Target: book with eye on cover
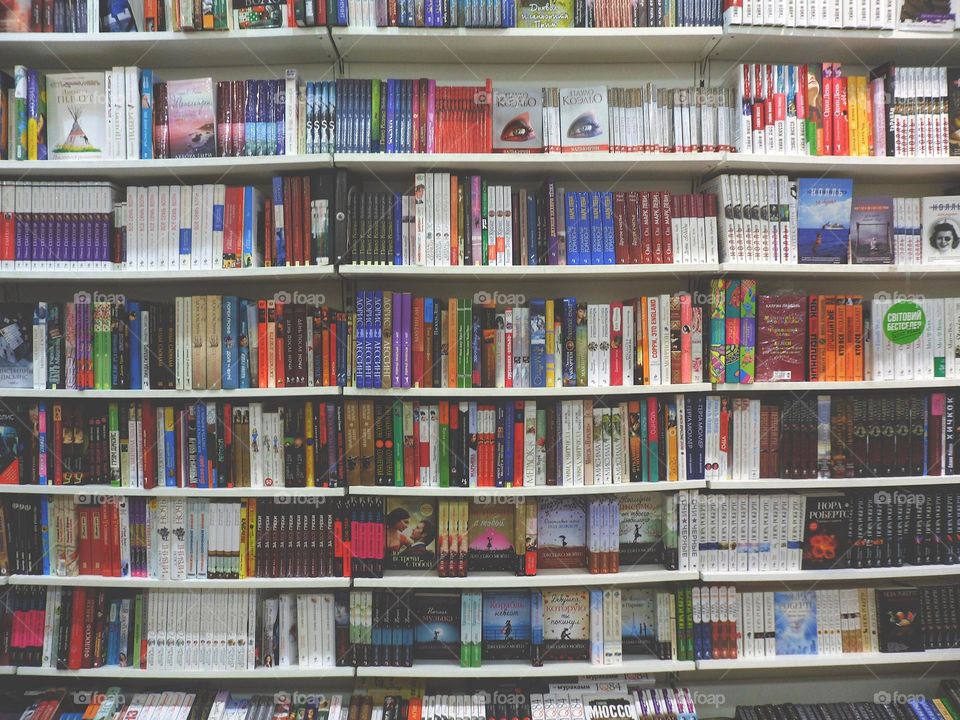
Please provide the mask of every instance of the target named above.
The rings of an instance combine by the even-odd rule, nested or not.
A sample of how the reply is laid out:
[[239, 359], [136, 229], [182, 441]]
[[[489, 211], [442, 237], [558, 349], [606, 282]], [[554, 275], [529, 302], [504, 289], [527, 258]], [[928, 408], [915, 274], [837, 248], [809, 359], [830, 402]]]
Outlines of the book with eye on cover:
[[494, 153], [543, 153], [543, 89], [538, 86], [521, 86], [495, 83], [493, 87], [492, 102], [492, 147]]
[[561, 152], [608, 152], [609, 146], [607, 90], [606, 86], [561, 88], [559, 93], [560, 105]]

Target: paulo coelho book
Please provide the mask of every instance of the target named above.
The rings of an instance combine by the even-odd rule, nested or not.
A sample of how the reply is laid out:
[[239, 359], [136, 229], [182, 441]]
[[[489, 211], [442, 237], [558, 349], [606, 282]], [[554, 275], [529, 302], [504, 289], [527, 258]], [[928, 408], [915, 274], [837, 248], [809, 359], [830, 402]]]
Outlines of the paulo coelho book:
[[170, 158], [183, 158], [212, 157], [216, 155], [216, 111], [213, 79], [209, 78], [166, 81]]
[[798, 251], [800, 264], [847, 264], [853, 189], [853, 181], [849, 179], [830, 179], [800, 178], [798, 182]]
[[608, 152], [609, 146], [607, 89], [604, 85], [587, 87], [561, 88], [559, 94], [560, 103], [561, 143], [562, 152]]
[[538, 86], [514, 86], [494, 83], [492, 95], [492, 148], [494, 153], [543, 153], [543, 89]]

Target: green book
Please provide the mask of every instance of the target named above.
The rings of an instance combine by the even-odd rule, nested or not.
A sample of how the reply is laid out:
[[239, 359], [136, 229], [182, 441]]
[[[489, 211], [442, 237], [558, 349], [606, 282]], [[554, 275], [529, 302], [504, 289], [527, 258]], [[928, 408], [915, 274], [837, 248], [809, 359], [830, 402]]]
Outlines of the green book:
[[134, 599], [133, 628], [133, 650], [130, 664], [132, 668], [139, 669], [142, 667], [144, 658], [141, 657], [142, 637], [142, 622], [144, 611], [144, 605], [145, 599], [143, 593], [138, 593]]
[[403, 404], [399, 401], [395, 401], [392, 407], [392, 425], [393, 447], [393, 455], [394, 461], [393, 465], [394, 485], [400, 487], [404, 486], [404, 454], [403, 431]]
[[588, 365], [587, 305], [579, 302], [576, 307], [575, 334], [575, 367], [577, 386], [584, 387], [588, 385], [587, 377]]
[[[449, 463], [449, 452], [450, 430], [449, 423], [450, 403], [447, 401], [441, 401], [440, 405], [439, 430], [439, 483], [440, 487], [449, 487], [450, 482]], [[454, 413], [458, 411], [454, 402]]]
[[371, 120], [370, 126], [371, 142], [371, 147], [376, 151], [381, 151], [384, 149], [380, 146], [381, 138], [380, 125], [379, 125], [381, 102], [381, 82], [374, 79], [371, 83], [371, 112], [370, 116]]
[[119, 487], [121, 478], [120, 446], [119, 408], [117, 402], [110, 402], [108, 408], [109, 451], [110, 465], [110, 477], [111, 485]]
[[480, 265], [488, 265], [488, 235], [489, 231], [488, 226], [488, 186], [486, 180], [482, 180], [481, 187], [481, 210], [480, 214], [481, 222], [481, 250], [482, 256]]

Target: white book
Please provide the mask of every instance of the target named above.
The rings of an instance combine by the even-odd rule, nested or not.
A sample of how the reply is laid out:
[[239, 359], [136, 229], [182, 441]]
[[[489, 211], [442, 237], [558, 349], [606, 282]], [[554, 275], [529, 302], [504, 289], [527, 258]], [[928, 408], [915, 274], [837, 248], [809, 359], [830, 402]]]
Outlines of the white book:
[[672, 378], [671, 373], [670, 332], [670, 295], [664, 294], [659, 296], [659, 315], [660, 329], [659, 340], [660, 346], [659, 355], [661, 370], [661, 383], [664, 385], [672, 384], [674, 381], [679, 382], [680, 378]]
[[661, 324], [659, 315], [660, 311], [659, 296], [649, 296], [645, 299], [647, 303], [646, 326], [643, 330], [648, 339], [649, 368], [649, 377], [650, 385], [661, 385], [661, 368], [660, 355], [661, 349], [660, 334]]
[[213, 206], [212, 227], [211, 254], [211, 269], [219, 270], [223, 268], [224, 214], [225, 216], [225, 194], [226, 186], [222, 184], [215, 184], [213, 187]]
[[124, 136], [125, 148], [124, 157], [128, 159], [140, 159], [140, 151], [141, 119], [139, 86], [140, 76], [139, 68], [132, 66], [123, 68], [124, 86], [124, 124], [125, 132]]

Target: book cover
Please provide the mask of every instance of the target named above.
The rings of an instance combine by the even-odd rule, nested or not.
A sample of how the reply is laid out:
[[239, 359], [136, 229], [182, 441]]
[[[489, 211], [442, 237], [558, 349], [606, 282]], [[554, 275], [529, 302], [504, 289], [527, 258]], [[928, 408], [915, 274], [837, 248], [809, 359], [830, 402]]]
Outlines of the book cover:
[[[468, 518], [468, 545], [467, 560], [468, 572], [481, 571], [494, 571], [511, 572], [515, 570], [516, 560], [515, 539], [515, 513], [514, 506], [478, 502], [474, 500], [470, 502]], [[523, 506], [519, 506], [522, 512]]]
[[921, 198], [922, 250], [922, 262], [929, 263], [960, 262], [960, 196], [936, 196]]
[[492, 660], [529, 660], [531, 635], [530, 598], [526, 591], [518, 592], [483, 592], [482, 623], [482, 658]]
[[806, 320], [807, 298], [802, 295], [760, 295], [758, 299], [757, 355], [756, 380], [760, 382], [783, 381], [802, 381], [806, 379]]
[[574, 5], [573, 0], [520, 0], [517, 22], [517, 27], [524, 28], [571, 28], [574, 24]]
[[495, 153], [543, 153], [543, 89], [538, 86], [518, 86], [494, 83], [493, 87], [492, 100], [492, 148]]
[[33, 383], [33, 305], [25, 303], [0, 303], [0, 388], [33, 388]]
[[20, 484], [24, 468], [25, 456], [29, 446], [22, 435], [26, 430], [23, 420], [16, 412], [9, 411], [6, 407], [0, 407], [0, 484], [7, 485], [15, 485]]
[[800, 178], [798, 182], [798, 248], [800, 264], [847, 264], [853, 184], [852, 179]]
[[900, 11], [898, 27], [903, 30], [918, 31], [952, 32], [955, 27], [959, 4], [957, 0], [903, 0]]
[[888, 196], [855, 198], [852, 202], [850, 230], [850, 250], [854, 264], [890, 264], [894, 262], [893, 237], [893, 198]]
[[31, 32], [31, 11], [33, 3], [29, 0], [4, 0], [4, 2], [0, 2], [0, 33], [17, 32]]
[[216, 156], [216, 114], [214, 81], [210, 78], [166, 81], [169, 142], [169, 157], [174, 158], [211, 157]]
[[47, 75], [47, 101], [48, 143], [51, 150], [49, 157], [53, 160], [94, 159], [105, 158], [107, 101], [104, 72], [85, 72], [81, 73], [56, 73]]
[[876, 590], [879, 651], [886, 653], [909, 652], [918, 652], [923, 650], [920, 610], [920, 591], [915, 588], [898, 588]]
[[638, 720], [637, 707], [632, 695], [603, 692], [582, 694], [581, 699], [585, 712], [585, 720], [610, 720], [614, 718], [618, 720]]
[[388, 498], [386, 505], [385, 525], [386, 541], [386, 568], [391, 569], [429, 569], [435, 567], [436, 557], [436, 540], [437, 532], [435, 504], [431, 501], [418, 501], [412, 498]]
[[460, 593], [417, 593], [413, 604], [414, 620], [414, 639], [413, 656], [415, 660], [440, 660], [459, 661], [460, 652], [461, 602]]
[[585, 660], [589, 658], [590, 629], [590, 598], [588, 590], [558, 589], [544, 589], [542, 593], [543, 603], [543, 637], [544, 645], [543, 660]]
[[622, 495], [619, 499], [620, 528], [619, 551], [621, 565], [658, 564], [662, 562], [662, 501], [652, 493], [648, 494], [641, 493], [633, 495]]
[[774, 601], [776, 637], [776, 655], [817, 655], [817, 624], [816, 591], [802, 591], [800, 592], [774, 592]]
[[950, 157], [960, 157], [960, 68], [947, 68], [947, 77], [948, 109], [947, 127]]
[[607, 91], [606, 86], [560, 88], [560, 123], [562, 135], [562, 152], [589, 152], [594, 151], [607, 152], [609, 148]]
[[831, 496], [810, 496], [806, 498], [806, 514], [805, 518], [802, 561], [801, 569], [828, 569], [846, 566], [847, 532], [849, 509], [848, 500], [841, 494]]
[[628, 587], [623, 589], [621, 596], [621, 630], [624, 655], [657, 655], [657, 605], [656, 601], [657, 591], [651, 588]]
[[538, 566], [545, 569], [585, 568], [586, 552], [586, 513], [583, 498], [545, 498], [539, 503], [537, 524], [538, 530]]

